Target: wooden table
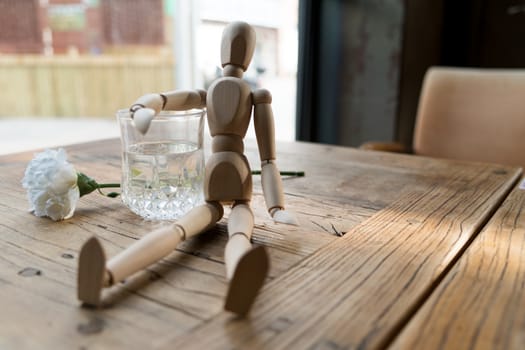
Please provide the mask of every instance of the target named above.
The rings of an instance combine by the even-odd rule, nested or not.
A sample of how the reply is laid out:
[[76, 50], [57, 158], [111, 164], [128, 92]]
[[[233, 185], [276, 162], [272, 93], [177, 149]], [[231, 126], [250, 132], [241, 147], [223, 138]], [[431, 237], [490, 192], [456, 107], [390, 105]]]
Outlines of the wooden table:
[[[271, 257], [271, 273], [248, 319], [239, 319], [221, 309], [227, 285], [222, 254], [227, 237], [224, 220], [212, 231], [183, 243], [172, 255], [105, 293], [106, 307], [97, 310], [81, 307], [76, 299], [76, 272], [79, 247], [93, 234], [99, 237], [110, 257], [158, 225], [135, 216], [118, 200], [92, 194], [82, 198], [72, 219], [56, 222], [30, 214], [21, 179], [32, 152], [0, 157], [0, 228], [0, 349], [173, 349], [196, 348], [276, 349], [455, 348], [523, 348], [525, 341], [525, 191], [516, 188], [522, 169], [495, 165], [439, 160], [420, 157], [361, 151], [348, 148], [295, 142], [278, 144], [280, 170], [305, 170], [305, 178], [284, 178], [287, 207], [296, 213], [301, 225], [296, 227], [273, 223], [266, 213], [259, 178], [254, 178], [255, 243], [267, 246]], [[114, 182], [120, 179], [120, 146], [117, 139], [67, 147], [70, 161], [80, 170], [102, 182]], [[251, 142], [246, 149], [253, 168], [258, 168], [258, 155]]]

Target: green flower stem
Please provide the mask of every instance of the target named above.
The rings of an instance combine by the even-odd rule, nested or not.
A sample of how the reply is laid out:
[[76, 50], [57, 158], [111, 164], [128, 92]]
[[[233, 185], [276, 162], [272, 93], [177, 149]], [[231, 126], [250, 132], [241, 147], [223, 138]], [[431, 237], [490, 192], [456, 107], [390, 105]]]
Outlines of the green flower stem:
[[118, 183], [108, 183], [104, 184], [98, 184], [98, 188], [120, 188], [120, 184]]
[[[109, 183], [99, 184], [93, 179], [86, 175], [82, 173], [77, 173], [77, 183], [81, 197], [90, 193], [96, 190], [103, 195], [114, 198], [120, 194], [116, 192], [105, 194], [100, 190], [103, 188], [119, 188], [121, 187], [119, 183]], [[301, 177], [305, 176], [305, 171], [281, 171], [280, 174], [282, 176], [292, 176]], [[260, 175], [262, 171], [258, 170], [253, 170], [251, 173], [254, 175]]]
[[117, 192], [113, 192], [105, 193], [101, 191], [101, 188], [120, 188], [120, 184], [118, 183], [114, 183], [98, 184], [97, 182], [98, 187], [97, 188], [98, 192], [103, 195], [111, 198], [115, 198], [119, 196], [121, 194]]
[[[294, 176], [301, 177], [305, 176], [305, 172], [303, 171], [281, 171], [279, 172], [281, 176]], [[260, 175], [262, 171], [258, 170], [253, 170], [250, 172], [254, 175]]]
[[77, 173], [77, 184], [79, 188], [80, 195], [81, 197], [90, 193], [96, 190], [100, 193], [107, 196], [111, 197], [115, 197], [120, 194], [113, 192], [109, 194], [104, 194], [101, 190], [101, 188], [113, 188], [120, 187], [120, 184], [116, 183], [99, 184], [93, 179], [86, 175], [82, 173]]

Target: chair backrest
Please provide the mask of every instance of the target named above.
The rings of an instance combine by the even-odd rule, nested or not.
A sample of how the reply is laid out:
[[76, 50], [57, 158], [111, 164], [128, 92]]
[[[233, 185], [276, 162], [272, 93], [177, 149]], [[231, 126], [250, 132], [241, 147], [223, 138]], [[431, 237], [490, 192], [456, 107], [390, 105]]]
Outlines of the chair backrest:
[[413, 147], [415, 154], [452, 159], [469, 160], [514, 165], [525, 167], [525, 70], [507, 69], [477, 69], [432, 67], [426, 73], [420, 97], [415, 127]]

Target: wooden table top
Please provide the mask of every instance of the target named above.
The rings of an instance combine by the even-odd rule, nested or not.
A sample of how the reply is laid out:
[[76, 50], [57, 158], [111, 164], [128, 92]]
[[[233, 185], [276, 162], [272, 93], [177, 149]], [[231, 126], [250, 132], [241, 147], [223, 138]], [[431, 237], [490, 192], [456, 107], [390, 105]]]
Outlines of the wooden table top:
[[[0, 349], [175, 349], [184, 348], [207, 349], [263, 349], [432, 348], [523, 348], [525, 338], [525, 258], [525, 192], [515, 187], [521, 176], [520, 168], [442, 160], [307, 143], [278, 143], [278, 165], [281, 170], [305, 170], [306, 176], [283, 179], [287, 209], [295, 212], [301, 225], [297, 227], [274, 223], [266, 212], [259, 178], [254, 176], [254, 198], [252, 204], [255, 215], [254, 243], [267, 246], [271, 261], [270, 275], [247, 319], [239, 319], [221, 309], [227, 285], [222, 254], [227, 237], [224, 218], [213, 230], [182, 243], [171, 255], [109, 290], [104, 295], [106, 306], [100, 309], [82, 308], [76, 298], [76, 274], [78, 253], [82, 243], [95, 234], [111, 257], [160, 224], [140, 219], [117, 200], [93, 193], [81, 199], [72, 219], [56, 222], [29, 214], [25, 192], [20, 183], [33, 151], [0, 157], [0, 228]], [[71, 164], [100, 182], [120, 181], [120, 141], [108, 140], [66, 147]], [[247, 143], [247, 155], [253, 169], [258, 169], [258, 156], [254, 143]]]

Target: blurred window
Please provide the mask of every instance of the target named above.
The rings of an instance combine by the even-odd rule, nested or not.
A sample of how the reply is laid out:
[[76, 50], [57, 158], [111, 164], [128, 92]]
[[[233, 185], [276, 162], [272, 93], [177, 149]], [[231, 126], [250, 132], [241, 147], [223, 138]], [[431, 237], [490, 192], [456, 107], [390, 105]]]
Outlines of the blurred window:
[[0, 2], [0, 51], [11, 53], [39, 53], [42, 49], [43, 44], [39, 16], [39, 0], [4, 0]]
[[293, 139], [295, 124], [295, 93], [297, 66], [297, 28], [298, 0], [102, 0], [0, 0], [0, 109], [0, 122], [7, 119], [62, 119], [101, 118], [112, 121], [117, 110], [129, 106], [142, 94], [185, 88], [206, 88], [213, 80], [222, 75], [220, 52], [222, 29], [230, 22], [240, 20], [250, 23], [256, 31], [257, 44], [251, 64], [244, 76], [252, 88], [264, 87], [272, 92], [277, 139]]
[[104, 35], [106, 43], [115, 45], [119, 44], [144, 45], [160, 45], [164, 44], [163, 12], [163, 5], [162, 0], [102, 0], [102, 4]]

